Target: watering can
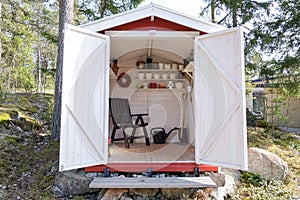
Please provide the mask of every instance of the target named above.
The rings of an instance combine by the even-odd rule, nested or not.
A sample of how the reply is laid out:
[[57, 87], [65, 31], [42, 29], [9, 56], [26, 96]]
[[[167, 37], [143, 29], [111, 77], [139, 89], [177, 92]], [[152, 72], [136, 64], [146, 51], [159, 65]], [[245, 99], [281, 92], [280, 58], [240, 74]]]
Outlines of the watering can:
[[167, 133], [166, 133], [164, 128], [158, 127], [157, 128], [153, 128], [151, 129], [151, 133], [153, 137], [154, 141], [154, 143], [159, 144], [164, 144], [166, 140], [171, 133], [176, 130], [178, 130], [180, 129], [176, 127], [172, 129]]

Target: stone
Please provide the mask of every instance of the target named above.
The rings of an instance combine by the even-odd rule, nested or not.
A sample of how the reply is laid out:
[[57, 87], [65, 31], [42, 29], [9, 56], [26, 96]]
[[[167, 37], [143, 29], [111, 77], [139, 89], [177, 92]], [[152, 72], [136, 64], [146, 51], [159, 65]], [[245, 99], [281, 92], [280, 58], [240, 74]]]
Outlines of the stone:
[[210, 194], [214, 197], [213, 198], [220, 200], [218, 199], [222, 199], [222, 200], [234, 193], [234, 190], [236, 186], [235, 182], [233, 177], [227, 174], [225, 174], [225, 183], [223, 187], [219, 187]]
[[190, 197], [191, 195], [191, 189], [185, 188], [161, 188], [162, 195], [166, 198], [169, 199], [186, 199]]
[[128, 196], [123, 195], [120, 199], [121, 200], [132, 200], [134, 199]]
[[193, 194], [192, 199], [207, 200], [213, 200], [213, 199], [215, 200], [215, 198], [211, 195], [212, 193], [215, 189], [213, 188], [206, 188], [202, 189], [199, 189], [195, 190]]
[[63, 172], [59, 173], [55, 176], [53, 188], [53, 193], [58, 196], [60, 197], [72, 195], [78, 195], [97, 192], [100, 190], [98, 189], [91, 189], [90, 190], [89, 185], [93, 178], [89, 178], [79, 174], [74, 171], [65, 171], [67, 172]]
[[248, 151], [249, 167], [249, 171], [253, 173], [261, 175], [262, 177], [267, 179], [284, 180], [287, 176], [289, 172], [288, 166], [286, 162], [277, 155], [273, 153], [267, 151], [263, 149], [257, 148], [249, 148]]
[[159, 191], [159, 189], [157, 188], [130, 188], [129, 190], [129, 194], [132, 195], [138, 195], [144, 197], [152, 197], [156, 195]]
[[216, 182], [217, 187], [223, 187], [225, 184], [225, 174], [223, 173], [211, 173], [210, 175], [209, 173], [209, 177], [214, 181], [215, 184]]
[[102, 188], [99, 193], [98, 195], [98, 199], [102, 199], [103, 195], [104, 196], [108, 189], [106, 188]]
[[233, 169], [227, 168], [220, 168], [220, 173], [224, 173], [230, 175], [232, 177], [233, 177], [234, 180], [236, 184], [237, 184], [241, 183], [240, 178], [240, 177], [242, 174], [240, 170]]
[[127, 189], [121, 188], [116, 188], [112, 189], [108, 189], [105, 194], [101, 199], [102, 200], [106, 200], [119, 199], [121, 198], [123, 194], [127, 192]]
[[89, 178], [93, 178], [97, 177], [97, 173], [95, 172], [89, 172], [88, 174], [87, 172], [85, 176]]
[[52, 190], [53, 194], [57, 196], [58, 197], [64, 197], [65, 196], [62, 190], [58, 187], [54, 185], [52, 188]]
[[4, 194], [6, 194], [5, 191], [0, 188], [0, 200], [4, 199], [2, 200], [4, 200], [6, 195]]

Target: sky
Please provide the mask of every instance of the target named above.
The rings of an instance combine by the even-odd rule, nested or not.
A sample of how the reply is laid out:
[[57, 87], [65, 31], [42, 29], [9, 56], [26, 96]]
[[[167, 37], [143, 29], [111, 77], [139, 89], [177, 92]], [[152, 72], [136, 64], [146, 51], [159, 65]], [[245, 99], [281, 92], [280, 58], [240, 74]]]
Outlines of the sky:
[[144, 2], [139, 6], [142, 6], [149, 5], [151, 2], [158, 5], [174, 10], [191, 16], [198, 18], [201, 8], [201, 3], [203, 8], [204, 6], [204, 5], [201, 0], [160, 0], [144, 0]]

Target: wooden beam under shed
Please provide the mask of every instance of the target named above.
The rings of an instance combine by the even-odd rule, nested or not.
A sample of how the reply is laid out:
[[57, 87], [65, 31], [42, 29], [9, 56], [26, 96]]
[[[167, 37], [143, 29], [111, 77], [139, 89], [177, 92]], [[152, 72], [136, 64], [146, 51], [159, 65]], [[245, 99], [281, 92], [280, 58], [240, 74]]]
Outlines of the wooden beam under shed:
[[206, 176], [204, 177], [177, 177], [155, 178], [145, 178], [147, 177], [133, 178], [120, 177], [112, 178], [99, 178], [101, 177], [96, 178], [90, 183], [89, 187], [92, 188], [208, 188], [206, 187], [216, 188], [217, 186], [212, 180], [210, 177]]

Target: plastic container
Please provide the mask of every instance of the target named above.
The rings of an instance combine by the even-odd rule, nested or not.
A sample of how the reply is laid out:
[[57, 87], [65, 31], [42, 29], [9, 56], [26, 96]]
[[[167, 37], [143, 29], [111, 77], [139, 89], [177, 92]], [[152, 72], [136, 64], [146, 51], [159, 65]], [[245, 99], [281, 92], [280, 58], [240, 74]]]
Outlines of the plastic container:
[[155, 82], [151, 82], [149, 85], [150, 89], [153, 89], [157, 88], [157, 83]]
[[159, 75], [158, 73], [153, 75], [154, 77], [154, 79], [159, 79], [160, 78], [160, 74]]
[[176, 74], [172, 73], [171, 75], [170, 73], [170, 79], [176, 79]]
[[148, 83], [143, 83], [143, 87], [144, 89], [148, 89]]
[[176, 81], [175, 86], [177, 89], [182, 89], [183, 87], [183, 83], [181, 82], [177, 82]]
[[171, 69], [171, 65], [169, 64], [164, 64], [164, 69], [166, 70], [170, 70]]
[[152, 73], [146, 73], [146, 79], [152, 79]]
[[160, 63], [158, 64], [159, 70], [163, 70], [164, 68], [164, 64], [162, 63]]
[[178, 64], [177, 63], [173, 63], [171, 66], [172, 70], [178, 70]]
[[184, 65], [180, 64], [179, 66], [178, 64], [178, 69], [181, 70], [185, 69], [184, 68]]
[[168, 74], [162, 74], [162, 79], [165, 79], [163, 80], [168, 79]]
[[138, 73], [138, 79], [142, 80], [143, 78], [144, 80], [145, 74], [144, 73]]

